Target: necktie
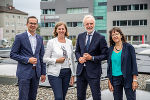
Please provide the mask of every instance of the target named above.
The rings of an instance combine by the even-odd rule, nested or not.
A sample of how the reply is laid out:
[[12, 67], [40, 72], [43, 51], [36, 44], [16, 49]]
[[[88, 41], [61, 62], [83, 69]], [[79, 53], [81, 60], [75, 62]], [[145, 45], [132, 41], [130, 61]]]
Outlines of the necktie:
[[90, 36], [92, 35], [88, 35], [88, 38], [86, 46], [86, 50], [88, 51], [90, 44]]

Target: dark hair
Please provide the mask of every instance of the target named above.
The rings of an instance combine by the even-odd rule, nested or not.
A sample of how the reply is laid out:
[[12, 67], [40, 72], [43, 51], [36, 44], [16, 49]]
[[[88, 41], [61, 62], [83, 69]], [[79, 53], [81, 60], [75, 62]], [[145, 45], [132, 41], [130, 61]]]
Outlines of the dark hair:
[[58, 22], [55, 26], [53, 34], [54, 34], [54, 37], [57, 37], [58, 35], [57, 31], [56, 33], [58, 27], [62, 25], [64, 25], [64, 26], [66, 30], [65, 36], [67, 36], [68, 38], [69, 35], [66, 24], [63, 22]]
[[29, 22], [30, 17], [31, 18], [35, 18], [37, 21], [38, 24], [38, 19], [34, 16], [29, 16], [27, 19], [27, 25]]
[[110, 46], [115, 45], [115, 43], [112, 39], [112, 33], [117, 32], [119, 32], [122, 37], [121, 40], [123, 43], [126, 42], [126, 38], [124, 34], [123, 33], [120, 28], [116, 27], [112, 28], [109, 32], [109, 40]]

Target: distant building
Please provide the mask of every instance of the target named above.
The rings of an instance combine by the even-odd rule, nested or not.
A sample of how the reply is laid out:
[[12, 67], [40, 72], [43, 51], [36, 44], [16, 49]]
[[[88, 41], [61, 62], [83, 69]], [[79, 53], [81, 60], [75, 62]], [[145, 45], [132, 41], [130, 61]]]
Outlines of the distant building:
[[125, 35], [126, 35], [127, 39], [128, 42], [132, 44], [141, 44], [142, 42], [142, 36], [145, 42], [146, 43], [150, 43], [150, 0], [107, 0], [107, 32], [113, 27], [120, 27]]
[[69, 38], [72, 39], [76, 39], [79, 33], [84, 32], [85, 30], [83, 26], [82, 19], [83, 21], [84, 16], [89, 14], [94, 16], [96, 20], [96, 23], [95, 30], [99, 32], [105, 36], [107, 35], [107, 26], [106, 28], [107, 22], [106, 23], [107, 13], [107, 0], [61, 0], [61, 3], [60, 0], [41, 0], [40, 6], [41, 10], [41, 29], [40, 33], [43, 37], [45, 42], [46, 43], [48, 39], [52, 38], [53, 36], [52, 32], [54, 27], [57, 22], [62, 21], [66, 23], [68, 27], [69, 34]]
[[15, 9], [15, 7], [13, 7], [13, 0], [0, 0], [0, 29], [1, 27], [3, 29], [3, 33], [1, 33], [3, 37], [3, 39], [9, 40], [8, 41], [10, 45], [12, 41], [13, 41], [16, 34], [23, 32], [26, 30], [26, 22], [28, 15], [28, 13], [23, 12], [19, 10]]

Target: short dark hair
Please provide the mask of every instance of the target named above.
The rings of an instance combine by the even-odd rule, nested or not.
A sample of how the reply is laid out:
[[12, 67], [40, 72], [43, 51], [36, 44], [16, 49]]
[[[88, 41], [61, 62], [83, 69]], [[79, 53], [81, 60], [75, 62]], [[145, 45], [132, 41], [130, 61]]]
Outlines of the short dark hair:
[[113, 28], [109, 31], [109, 40], [110, 46], [115, 45], [115, 43], [112, 39], [112, 33], [117, 32], [119, 32], [122, 37], [121, 40], [124, 44], [126, 42], [126, 38], [124, 34], [123, 33], [120, 28], [116, 27], [115, 27]]
[[38, 19], [34, 16], [29, 16], [27, 19], [27, 25], [29, 22], [30, 17], [31, 18], [35, 18], [37, 21], [38, 24]]
[[67, 36], [68, 38], [69, 35], [67, 27], [65, 23], [63, 22], [59, 22], [55, 25], [54, 32], [53, 30], [54, 37], [57, 37], [58, 35], [57, 31], [56, 33], [58, 27], [62, 25], [64, 25], [64, 26], [66, 30], [65, 36]]

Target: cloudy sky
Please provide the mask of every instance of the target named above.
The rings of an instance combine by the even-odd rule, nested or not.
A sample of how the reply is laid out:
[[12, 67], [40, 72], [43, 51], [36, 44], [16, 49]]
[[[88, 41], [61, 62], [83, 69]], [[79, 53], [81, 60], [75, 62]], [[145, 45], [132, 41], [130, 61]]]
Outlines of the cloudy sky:
[[13, 0], [13, 4], [16, 9], [23, 11], [29, 14], [29, 16], [33, 16], [31, 15], [36, 16], [40, 21], [40, 12], [41, 14], [40, 5], [40, 1], [42, 0]]

